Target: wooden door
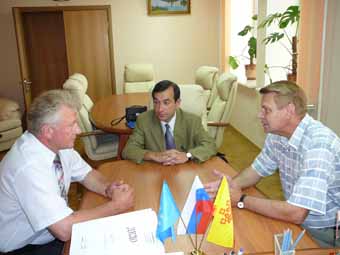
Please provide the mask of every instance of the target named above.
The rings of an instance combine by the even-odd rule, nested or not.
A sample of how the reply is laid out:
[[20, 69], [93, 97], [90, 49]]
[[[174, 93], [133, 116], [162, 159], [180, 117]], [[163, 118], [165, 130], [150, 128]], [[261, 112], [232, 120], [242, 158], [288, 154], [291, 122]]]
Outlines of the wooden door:
[[49, 89], [60, 88], [69, 75], [75, 72], [83, 73], [89, 79], [89, 86], [88, 93], [94, 101], [107, 95], [115, 92], [112, 41], [110, 6], [58, 6], [56, 7], [14, 7], [13, 12], [17, 39], [19, 60], [25, 100], [26, 110], [28, 108], [32, 99], [41, 92]]
[[21, 27], [20, 36], [22, 39], [18, 45], [20, 44], [24, 52], [18, 54], [23, 55], [20, 59], [20, 64], [22, 72], [26, 109], [29, 107], [31, 100], [44, 91], [61, 88], [63, 83], [68, 76], [65, 37], [63, 18], [63, 15], [61, 11], [48, 12], [34, 12], [29, 11], [25, 12], [22, 12], [20, 16]]
[[31, 77], [29, 72], [28, 65], [27, 53], [25, 43], [24, 32], [22, 18], [20, 9], [16, 8], [13, 8], [13, 13], [16, 35], [18, 51], [19, 62], [22, 88], [23, 88], [24, 101], [26, 108], [30, 105], [31, 101], [30, 84], [31, 86]]
[[61, 11], [55, 12], [31, 12], [23, 14], [24, 33], [25, 37], [29, 68], [31, 76], [31, 95], [33, 99], [41, 93], [41, 92], [53, 89], [61, 89], [64, 82], [67, 78], [68, 74], [65, 39], [64, 32], [63, 15]]
[[99, 99], [112, 94], [113, 92], [111, 70], [109, 34], [109, 19], [107, 10], [74, 10], [70, 11], [64, 11], [64, 18], [68, 65], [69, 71], [70, 74], [78, 72], [83, 74], [87, 77], [89, 86], [87, 93], [93, 101], [97, 101]]

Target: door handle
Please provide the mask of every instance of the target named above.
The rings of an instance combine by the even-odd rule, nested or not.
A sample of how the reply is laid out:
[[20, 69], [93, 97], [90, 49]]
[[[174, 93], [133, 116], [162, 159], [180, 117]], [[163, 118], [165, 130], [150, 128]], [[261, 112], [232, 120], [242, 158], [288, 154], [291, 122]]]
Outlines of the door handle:
[[317, 106], [314, 104], [307, 104], [307, 110], [316, 110]]
[[31, 89], [31, 86], [32, 82], [28, 80], [24, 79], [23, 81], [23, 85], [26, 92], [29, 93]]

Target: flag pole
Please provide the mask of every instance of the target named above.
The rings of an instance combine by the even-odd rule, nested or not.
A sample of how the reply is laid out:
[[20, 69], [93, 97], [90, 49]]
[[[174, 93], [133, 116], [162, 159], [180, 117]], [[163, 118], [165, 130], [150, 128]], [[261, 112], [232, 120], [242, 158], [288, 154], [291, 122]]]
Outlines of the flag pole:
[[196, 238], [195, 242], [196, 240], [195, 245], [195, 249], [197, 252], [197, 243], [198, 245], [197, 236], [198, 238], [197, 231], [198, 233], [197, 224], [197, 202], [196, 200], [195, 211], [195, 219], [196, 217], [195, 222], [195, 240]]
[[[182, 215], [180, 215], [180, 218], [185, 228], [186, 232], [187, 233], [188, 233], [188, 230], [186, 225], [182, 217]], [[192, 238], [190, 234], [187, 234], [190, 238], [190, 240], [192, 244], [194, 249], [195, 249], [195, 245]]]
[[208, 227], [204, 233], [199, 246], [198, 249], [199, 250], [200, 250], [204, 239], [206, 236], [207, 230], [208, 232], [209, 227], [211, 224], [211, 220], [213, 216], [213, 212], [210, 217], [210, 222]]
[[[209, 225], [205, 232], [204, 233], [199, 246], [198, 248], [198, 252], [200, 250], [203, 242], [206, 236], [207, 230], [208, 232], [209, 227], [210, 226], [212, 221], [211, 220], [212, 219], [214, 214], [214, 209], [216, 208], [213, 208], [213, 211], [210, 216], [210, 219]], [[220, 186], [222, 181], [222, 177], [219, 184], [219, 188]], [[216, 195], [213, 202], [214, 205], [216, 199]]]
[[[205, 253], [203, 251], [197, 250], [193, 240], [190, 234], [188, 234], [189, 237], [194, 249], [195, 250], [190, 253], [192, 255], [205, 255]], [[180, 214], [180, 218], [186, 230], [187, 233], [188, 231], [187, 227], [186, 225], [181, 215]], [[197, 235], [197, 229], [196, 231], [196, 237]]]
[[[195, 213], [196, 220], [195, 223], [195, 237], [196, 245], [195, 243], [194, 251], [193, 251], [189, 254], [194, 255], [205, 255], [205, 253], [204, 252], [200, 250], [200, 248], [201, 247], [197, 248], [198, 240], [198, 235], [197, 231], [198, 233], [197, 222], [197, 213]], [[201, 242], [202, 244], [202, 240], [201, 238]]]

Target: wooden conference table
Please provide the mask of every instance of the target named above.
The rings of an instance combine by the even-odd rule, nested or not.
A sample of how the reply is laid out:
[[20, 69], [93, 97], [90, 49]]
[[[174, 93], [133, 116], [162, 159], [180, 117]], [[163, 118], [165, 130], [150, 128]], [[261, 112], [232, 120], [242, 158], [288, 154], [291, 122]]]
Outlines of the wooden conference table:
[[[140, 165], [125, 160], [106, 163], [100, 166], [99, 169], [109, 180], [122, 180], [135, 188], [135, 205], [133, 210], [137, 210], [147, 208], [151, 208], [158, 213], [160, 194], [163, 180], [167, 180], [169, 186], [180, 211], [183, 207], [195, 175], [198, 175], [203, 183], [217, 179], [212, 174], [212, 169], [217, 169], [231, 176], [237, 174], [230, 166], [220, 159], [216, 157], [202, 164], [198, 164], [191, 162], [185, 164], [174, 166], [163, 166], [159, 164], [150, 162], [146, 162]], [[294, 240], [301, 230], [300, 226], [268, 218], [249, 211], [233, 208], [234, 230], [234, 237], [235, 241], [234, 250], [238, 250], [242, 246], [246, 254], [269, 252], [274, 252], [273, 235], [277, 233], [281, 233], [288, 228], [292, 229]], [[170, 238], [165, 241], [166, 252], [180, 251], [188, 252], [193, 250], [190, 240], [187, 236], [178, 236], [174, 244]], [[81, 209], [86, 209], [95, 207], [105, 202], [105, 198], [91, 192], [85, 192], [81, 205]], [[203, 241], [202, 250], [208, 254], [223, 254], [228, 249]], [[303, 249], [318, 248], [318, 246], [306, 233], [299, 243], [296, 249]], [[245, 191], [249, 194], [261, 196], [260, 192], [253, 187]], [[312, 254], [314, 253], [296, 253], [299, 254]], [[319, 252], [315, 254], [324, 254]]]
[[149, 93], [128, 93], [130, 94], [115, 95], [111, 95], [102, 99], [95, 103], [90, 113], [91, 119], [94, 125], [98, 128], [110, 133], [114, 133], [119, 136], [119, 140], [118, 153], [117, 158], [120, 159], [121, 157], [121, 153], [125, 145], [130, 134], [132, 133], [133, 129], [127, 127], [125, 119], [116, 125], [112, 125], [111, 123], [114, 119], [125, 116], [125, 108], [129, 106], [136, 105], [148, 106], [150, 98]]

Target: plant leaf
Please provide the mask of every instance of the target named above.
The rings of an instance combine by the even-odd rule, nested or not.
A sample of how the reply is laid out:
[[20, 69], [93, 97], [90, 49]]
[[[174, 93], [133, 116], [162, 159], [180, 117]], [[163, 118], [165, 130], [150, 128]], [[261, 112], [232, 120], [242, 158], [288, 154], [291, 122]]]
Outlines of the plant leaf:
[[281, 33], [276, 32], [272, 33], [263, 40], [264, 43], [266, 44], [270, 43], [274, 43], [274, 42], [278, 41], [284, 37], [284, 33]]
[[300, 15], [300, 10], [298, 5], [293, 5], [295, 6], [289, 6], [285, 12], [284, 12], [279, 20], [279, 27], [282, 29], [286, 28], [289, 24], [289, 23], [294, 24], [294, 23], [299, 21]]
[[234, 69], [238, 68], [239, 64], [237, 59], [235, 58], [237, 57], [229, 56], [228, 62], [231, 68]]
[[251, 31], [253, 27], [248, 25], [244, 27], [243, 30], [241, 30], [238, 34], [238, 35], [243, 36], [244, 36], [249, 32]]
[[265, 26], [269, 27], [276, 19], [278, 21], [282, 15], [283, 14], [277, 13], [276, 13], [268, 15], [259, 25], [258, 28], [264, 28]]
[[255, 37], [251, 37], [248, 41], [248, 44], [249, 48], [248, 53], [250, 57], [251, 58], [255, 58], [256, 56], [256, 52], [257, 42]]

